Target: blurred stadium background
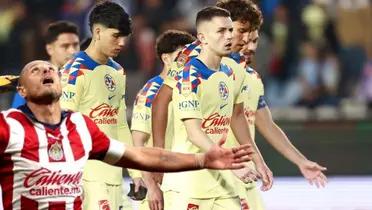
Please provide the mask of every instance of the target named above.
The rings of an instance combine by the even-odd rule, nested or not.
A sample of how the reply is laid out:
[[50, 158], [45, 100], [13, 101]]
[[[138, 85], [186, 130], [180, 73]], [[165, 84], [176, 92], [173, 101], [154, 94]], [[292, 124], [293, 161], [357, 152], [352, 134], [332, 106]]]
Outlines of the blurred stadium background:
[[[273, 171], [276, 179], [273, 189], [268, 192], [262, 193], [268, 210], [372, 210], [372, 50], [372, 3], [368, 0], [256, 0], [262, 10], [264, 17], [264, 24], [260, 32], [260, 38], [254, 66], [264, 79], [266, 98], [276, 120], [293, 142], [306, 156], [328, 167], [329, 185], [324, 189], [315, 189], [306, 183], [295, 166], [287, 161], [265, 143], [261, 136], [257, 136], [257, 141], [268, 164]], [[89, 36], [87, 15], [95, 0], [0, 0], [0, 74], [18, 74], [25, 63], [38, 58], [46, 58], [42, 36], [48, 23], [62, 19], [72, 21], [80, 27], [81, 41]], [[194, 32], [195, 13], [204, 6], [214, 4], [215, 0], [116, 0], [133, 16], [133, 33], [128, 44], [116, 60], [126, 69], [128, 77], [127, 92], [128, 116], [129, 120], [134, 96], [147, 79], [157, 74], [161, 69], [155, 55], [154, 46], [156, 35], [167, 29], [179, 29]], [[0, 110], [9, 108], [14, 93], [1, 94]]]

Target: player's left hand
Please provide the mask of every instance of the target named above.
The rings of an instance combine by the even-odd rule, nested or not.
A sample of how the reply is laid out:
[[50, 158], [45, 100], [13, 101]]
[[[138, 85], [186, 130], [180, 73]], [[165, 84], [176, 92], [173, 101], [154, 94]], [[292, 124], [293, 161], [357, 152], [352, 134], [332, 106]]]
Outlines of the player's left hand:
[[311, 185], [315, 185], [314, 184], [319, 188], [319, 187], [323, 187], [325, 186], [327, 182], [327, 177], [322, 172], [327, 170], [327, 168], [322, 166], [321, 167], [318, 163], [308, 160], [305, 161], [298, 166], [303, 176], [308, 180]]
[[253, 150], [250, 144], [241, 145], [237, 147], [229, 148], [224, 148], [221, 146], [225, 143], [225, 139], [221, 139], [218, 143], [214, 145], [205, 153], [200, 157], [200, 164], [203, 168], [214, 169], [239, 169], [244, 167], [244, 162], [248, 161], [252, 159]]

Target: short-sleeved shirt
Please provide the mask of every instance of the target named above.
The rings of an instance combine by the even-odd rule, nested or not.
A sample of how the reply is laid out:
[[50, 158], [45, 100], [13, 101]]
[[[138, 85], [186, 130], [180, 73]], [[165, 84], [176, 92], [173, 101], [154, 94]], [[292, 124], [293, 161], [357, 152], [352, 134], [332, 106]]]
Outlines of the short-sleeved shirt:
[[[203, 151], [189, 140], [183, 120], [192, 118], [202, 120], [201, 128], [208, 136], [212, 141], [217, 142], [221, 139], [226, 138], [229, 130], [235, 97], [234, 82], [234, 76], [232, 68], [226, 65], [221, 63], [219, 71], [214, 71], [209, 69], [197, 58], [193, 58], [186, 64], [184, 68], [178, 75], [176, 86], [173, 90], [172, 96], [173, 100], [175, 136], [172, 147], [172, 151], [190, 153], [198, 153]], [[230, 171], [204, 170], [199, 171], [165, 174], [163, 184], [163, 189], [181, 192], [190, 197], [199, 198], [207, 198], [231, 196], [237, 195], [234, 191], [235, 179]]]
[[[74, 111], [78, 111], [89, 117], [106, 134], [111, 138], [117, 139], [129, 144], [131, 143], [131, 138], [126, 118], [125, 91], [125, 86], [126, 78], [121, 66], [111, 59], [104, 65], [96, 62], [85, 53], [81, 51], [74, 56], [62, 69], [61, 81], [63, 90], [61, 100], [61, 104], [63, 108]], [[84, 180], [99, 181], [111, 184], [122, 184], [122, 168], [114, 167], [99, 161], [88, 161], [87, 165], [84, 171]]]
[[[138, 93], [134, 102], [132, 118], [131, 130], [141, 131], [142, 132], [150, 135], [152, 134], [152, 104], [160, 88], [163, 84], [163, 78], [159, 75], [146, 82], [146, 83], [143, 87]], [[170, 149], [171, 142], [173, 138], [173, 132], [174, 134], [173, 125], [173, 114], [172, 103], [170, 103], [168, 107], [168, 118], [165, 136], [165, 148]], [[152, 138], [151, 136], [146, 145], [152, 145]]]
[[31, 210], [66, 209], [81, 209], [82, 199], [82, 180], [83, 168], [88, 159], [96, 159], [112, 164], [116, 163], [122, 156], [125, 150], [124, 144], [115, 140], [109, 138], [87, 117], [79, 113], [67, 112], [63, 112], [61, 123], [57, 125], [49, 125], [38, 122], [26, 106], [23, 106], [18, 109], [11, 109], [0, 113], [0, 161], [1, 165], [0, 170], [0, 180], [4, 210], [23, 209]]

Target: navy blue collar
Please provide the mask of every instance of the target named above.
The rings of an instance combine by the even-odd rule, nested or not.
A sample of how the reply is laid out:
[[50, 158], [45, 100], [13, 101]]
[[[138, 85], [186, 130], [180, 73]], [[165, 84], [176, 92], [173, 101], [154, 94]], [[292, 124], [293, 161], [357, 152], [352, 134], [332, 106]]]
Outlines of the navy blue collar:
[[62, 111], [61, 114], [61, 121], [59, 123], [55, 124], [50, 124], [38, 121], [30, 109], [27, 105], [28, 104], [25, 104], [20, 106], [16, 109], [18, 109], [24, 113], [27, 117], [34, 121], [42, 124], [46, 127], [50, 129], [54, 130], [59, 127], [62, 121], [66, 118], [69, 113], [68, 111]]

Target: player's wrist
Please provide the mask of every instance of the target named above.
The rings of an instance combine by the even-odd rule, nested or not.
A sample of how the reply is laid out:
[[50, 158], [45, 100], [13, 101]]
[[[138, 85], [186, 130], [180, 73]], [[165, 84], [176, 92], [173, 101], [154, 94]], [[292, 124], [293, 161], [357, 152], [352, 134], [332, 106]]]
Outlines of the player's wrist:
[[196, 166], [197, 168], [202, 169], [205, 167], [205, 154], [201, 153], [197, 153], [196, 155], [195, 153], [195, 158]]

